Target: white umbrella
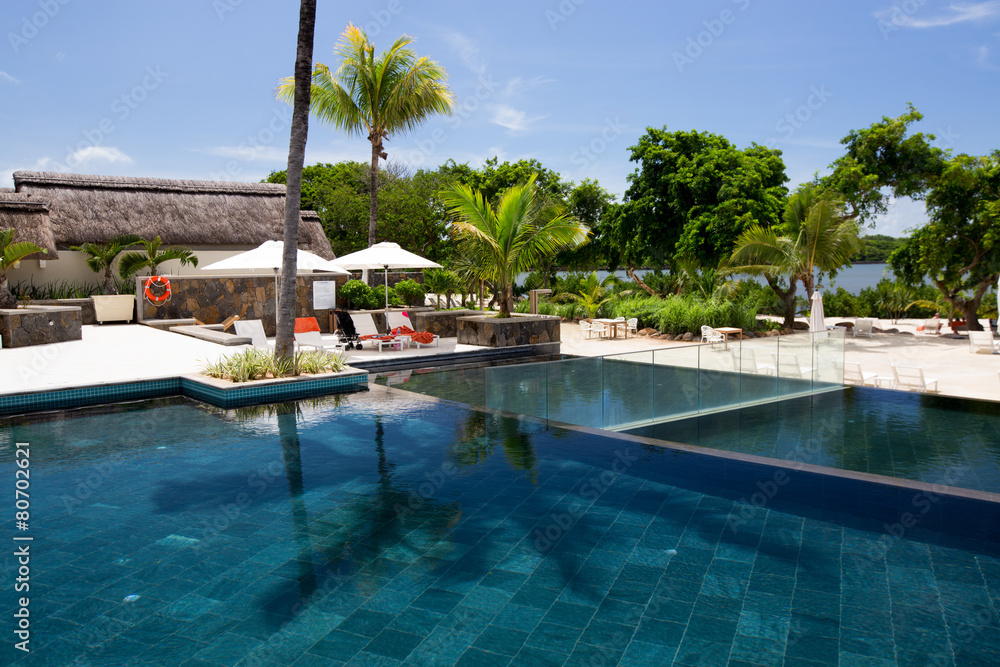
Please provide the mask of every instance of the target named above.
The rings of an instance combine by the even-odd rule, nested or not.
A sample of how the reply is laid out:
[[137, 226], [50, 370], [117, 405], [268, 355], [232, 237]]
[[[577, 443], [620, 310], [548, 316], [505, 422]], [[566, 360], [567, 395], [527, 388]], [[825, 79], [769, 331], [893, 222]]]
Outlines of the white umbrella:
[[385, 273], [385, 279], [386, 313], [388, 310], [388, 290], [387, 273], [390, 268], [441, 268], [439, 264], [403, 249], [398, 244], [390, 242], [382, 242], [365, 249], [352, 253], [337, 258], [337, 264], [345, 268], [354, 270], [383, 269]]
[[825, 322], [824, 310], [821, 290], [816, 289], [811, 298], [810, 327], [810, 331], [815, 332], [826, 331]]
[[[265, 242], [254, 249], [237, 254], [206, 266], [201, 267], [202, 270], [244, 270], [271, 269], [274, 273], [276, 301], [275, 319], [277, 324], [278, 275], [282, 265], [283, 249], [283, 242], [271, 240]], [[312, 253], [298, 249], [297, 254], [297, 270], [318, 270], [348, 276], [349, 272], [331, 261], [326, 260]]]

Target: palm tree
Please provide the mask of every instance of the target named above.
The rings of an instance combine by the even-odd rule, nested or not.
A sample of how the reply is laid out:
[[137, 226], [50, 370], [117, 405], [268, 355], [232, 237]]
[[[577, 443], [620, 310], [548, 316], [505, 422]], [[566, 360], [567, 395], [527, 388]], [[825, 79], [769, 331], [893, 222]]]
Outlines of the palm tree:
[[103, 290], [105, 294], [118, 294], [118, 289], [115, 283], [113, 271], [115, 260], [124, 250], [141, 242], [143, 238], [137, 234], [125, 233], [116, 236], [104, 243], [85, 243], [80, 246], [72, 246], [71, 250], [82, 252], [88, 255], [86, 262], [89, 268], [96, 273], [104, 272]]
[[33, 243], [27, 242], [14, 242], [15, 229], [0, 230], [0, 309], [14, 308], [17, 304], [17, 298], [11, 292], [8, 285], [7, 272], [15, 263], [34, 253], [47, 253], [47, 250], [41, 248]]
[[500, 198], [494, 210], [482, 194], [464, 185], [458, 184], [443, 194], [443, 198], [453, 216], [452, 231], [461, 242], [462, 253], [478, 268], [479, 277], [492, 283], [498, 297], [500, 312], [498, 317], [510, 317], [513, 306], [513, 285], [516, 277], [545, 258], [562, 250], [576, 248], [588, 240], [591, 231], [586, 226], [557, 206], [542, 201], [537, 195], [534, 175], [526, 183], [509, 188]]
[[[785, 306], [785, 326], [789, 327], [793, 324], [797, 282], [802, 282], [810, 299], [814, 289], [815, 269], [828, 272], [845, 265], [861, 246], [857, 222], [845, 219], [841, 203], [822, 199], [814, 200], [811, 192], [799, 192], [791, 197], [786, 208], [784, 224], [776, 228], [755, 225], [742, 234], [737, 240], [728, 272], [740, 272], [764, 276], [772, 290], [780, 297]], [[777, 283], [780, 276], [788, 276], [789, 286], [786, 290]]]
[[568, 299], [581, 303], [586, 309], [590, 319], [596, 317], [602, 305], [611, 300], [612, 296], [608, 295], [609, 290], [618, 280], [612, 273], [600, 280], [596, 272], [591, 272], [579, 285], [579, 293], [567, 295]]
[[190, 249], [179, 247], [160, 250], [162, 242], [158, 235], [151, 241], [139, 238], [139, 243], [143, 246], [143, 250], [129, 252], [123, 255], [119, 262], [119, 274], [123, 279], [128, 280], [144, 269], [149, 267], [151, 275], [157, 275], [160, 264], [170, 260], [179, 260], [182, 266], [187, 265], [197, 266], [199, 260]]
[[[406, 35], [397, 39], [390, 49], [376, 58], [373, 45], [363, 30], [349, 23], [334, 52], [342, 58], [341, 66], [333, 73], [325, 64], [317, 63], [312, 74], [312, 91], [311, 110], [317, 117], [352, 136], [366, 136], [371, 144], [369, 246], [376, 243], [378, 164], [379, 158], [388, 159], [383, 144], [392, 134], [413, 129], [429, 116], [436, 113], [450, 114], [454, 105], [454, 96], [446, 84], [447, 72], [439, 64], [424, 57], [419, 58], [407, 47], [414, 39]], [[292, 100], [296, 84], [292, 78], [284, 78], [277, 89], [277, 97], [286, 101]]]
[[293, 83], [294, 89], [290, 94], [293, 109], [286, 174], [286, 190], [283, 232], [283, 249], [280, 294], [276, 294], [277, 319], [275, 347], [276, 356], [290, 360], [294, 352], [294, 322], [296, 297], [297, 256], [300, 216], [302, 175], [308, 131], [308, 120], [311, 101], [312, 88], [308, 83], [311, 71], [315, 26], [316, 0], [301, 0]]

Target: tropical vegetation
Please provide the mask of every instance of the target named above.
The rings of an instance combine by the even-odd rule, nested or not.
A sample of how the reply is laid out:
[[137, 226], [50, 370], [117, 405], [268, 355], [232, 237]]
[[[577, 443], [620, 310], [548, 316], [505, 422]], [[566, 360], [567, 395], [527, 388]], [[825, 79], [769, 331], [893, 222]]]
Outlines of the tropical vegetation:
[[14, 308], [17, 304], [17, 298], [9, 288], [7, 274], [8, 270], [23, 259], [32, 254], [48, 252], [33, 243], [23, 241], [19, 242], [15, 241], [15, 229], [10, 229], [0, 230], [0, 309]]
[[104, 294], [118, 294], [120, 290], [115, 280], [114, 273], [115, 263], [121, 253], [140, 242], [143, 238], [137, 234], [126, 233], [117, 235], [106, 242], [88, 242], [78, 246], [71, 246], [72, 250], [81, 252], [87, 255], [86, 264], [95, 273], [103, 273], [103, 281], [102, 286]]
[[169, 260], [178, 260], [181, 266], [189, 265], [197, 266], [199, 260], [190, 249], [182, 247], [161, 248], [162, 243], [160, 237], [156, 236], [153, 240], [138, 239], [138, 244], [142, 246], [142, 251], [129, 251], [122, 255], [119, 261], [119, 275], [126, 280], [139, 274], [143, 269], [148, 269], [150, 275], [157, 275], [159, 271], [159, 265]]
[[341, 356], [321, 351], [307, 351], [297, 352], [289, 358], [258, 348], [248, 348], [230, 356], [205, 364], [204, 373], [209, 376], [234, 382], [243, 382], [271, 378], [279, 378], [299, 375], [303, 373], [314, 374], [329, 372], [336, 372], [342, 370], [345, 364]]

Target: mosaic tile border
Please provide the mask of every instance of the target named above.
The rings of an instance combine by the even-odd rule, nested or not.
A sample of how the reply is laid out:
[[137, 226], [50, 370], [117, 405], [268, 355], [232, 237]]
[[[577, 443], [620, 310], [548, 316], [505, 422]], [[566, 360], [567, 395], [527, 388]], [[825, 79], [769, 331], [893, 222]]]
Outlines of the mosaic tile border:
[[33, 412], [75, 408], [131, 400], [166, 397], [178, 395], [191, 397], [222, 408], [231, 408], [257, 403], [291, 400], [327, 394], [357, 391], [368, 388], [368, 372], [353, 370], [316, 377], [288, 379], [255, 384], [251, 386], [239, 385], [226, 386], [208, 378], [188, 376], [110, 384], [106, 384], [0, 396], [0, 416]]

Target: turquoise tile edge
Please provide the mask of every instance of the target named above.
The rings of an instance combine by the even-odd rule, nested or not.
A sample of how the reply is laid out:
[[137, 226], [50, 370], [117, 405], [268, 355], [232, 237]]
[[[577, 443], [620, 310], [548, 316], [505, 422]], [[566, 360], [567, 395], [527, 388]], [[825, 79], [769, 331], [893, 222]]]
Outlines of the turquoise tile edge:
[[74, 408], [122, 401], [183, 395], [223, 408], [229, 408], [258, 403], [299, 399], [327, 394], [351, 392], [366, 389], [368, 384], [368, 373], [364, 371], [352, 371], [319, 377], [260, 383], [250, 386], [221, 386], [189, 376], [69, 388], [18, 394], [0, 395], [0, 415]]

